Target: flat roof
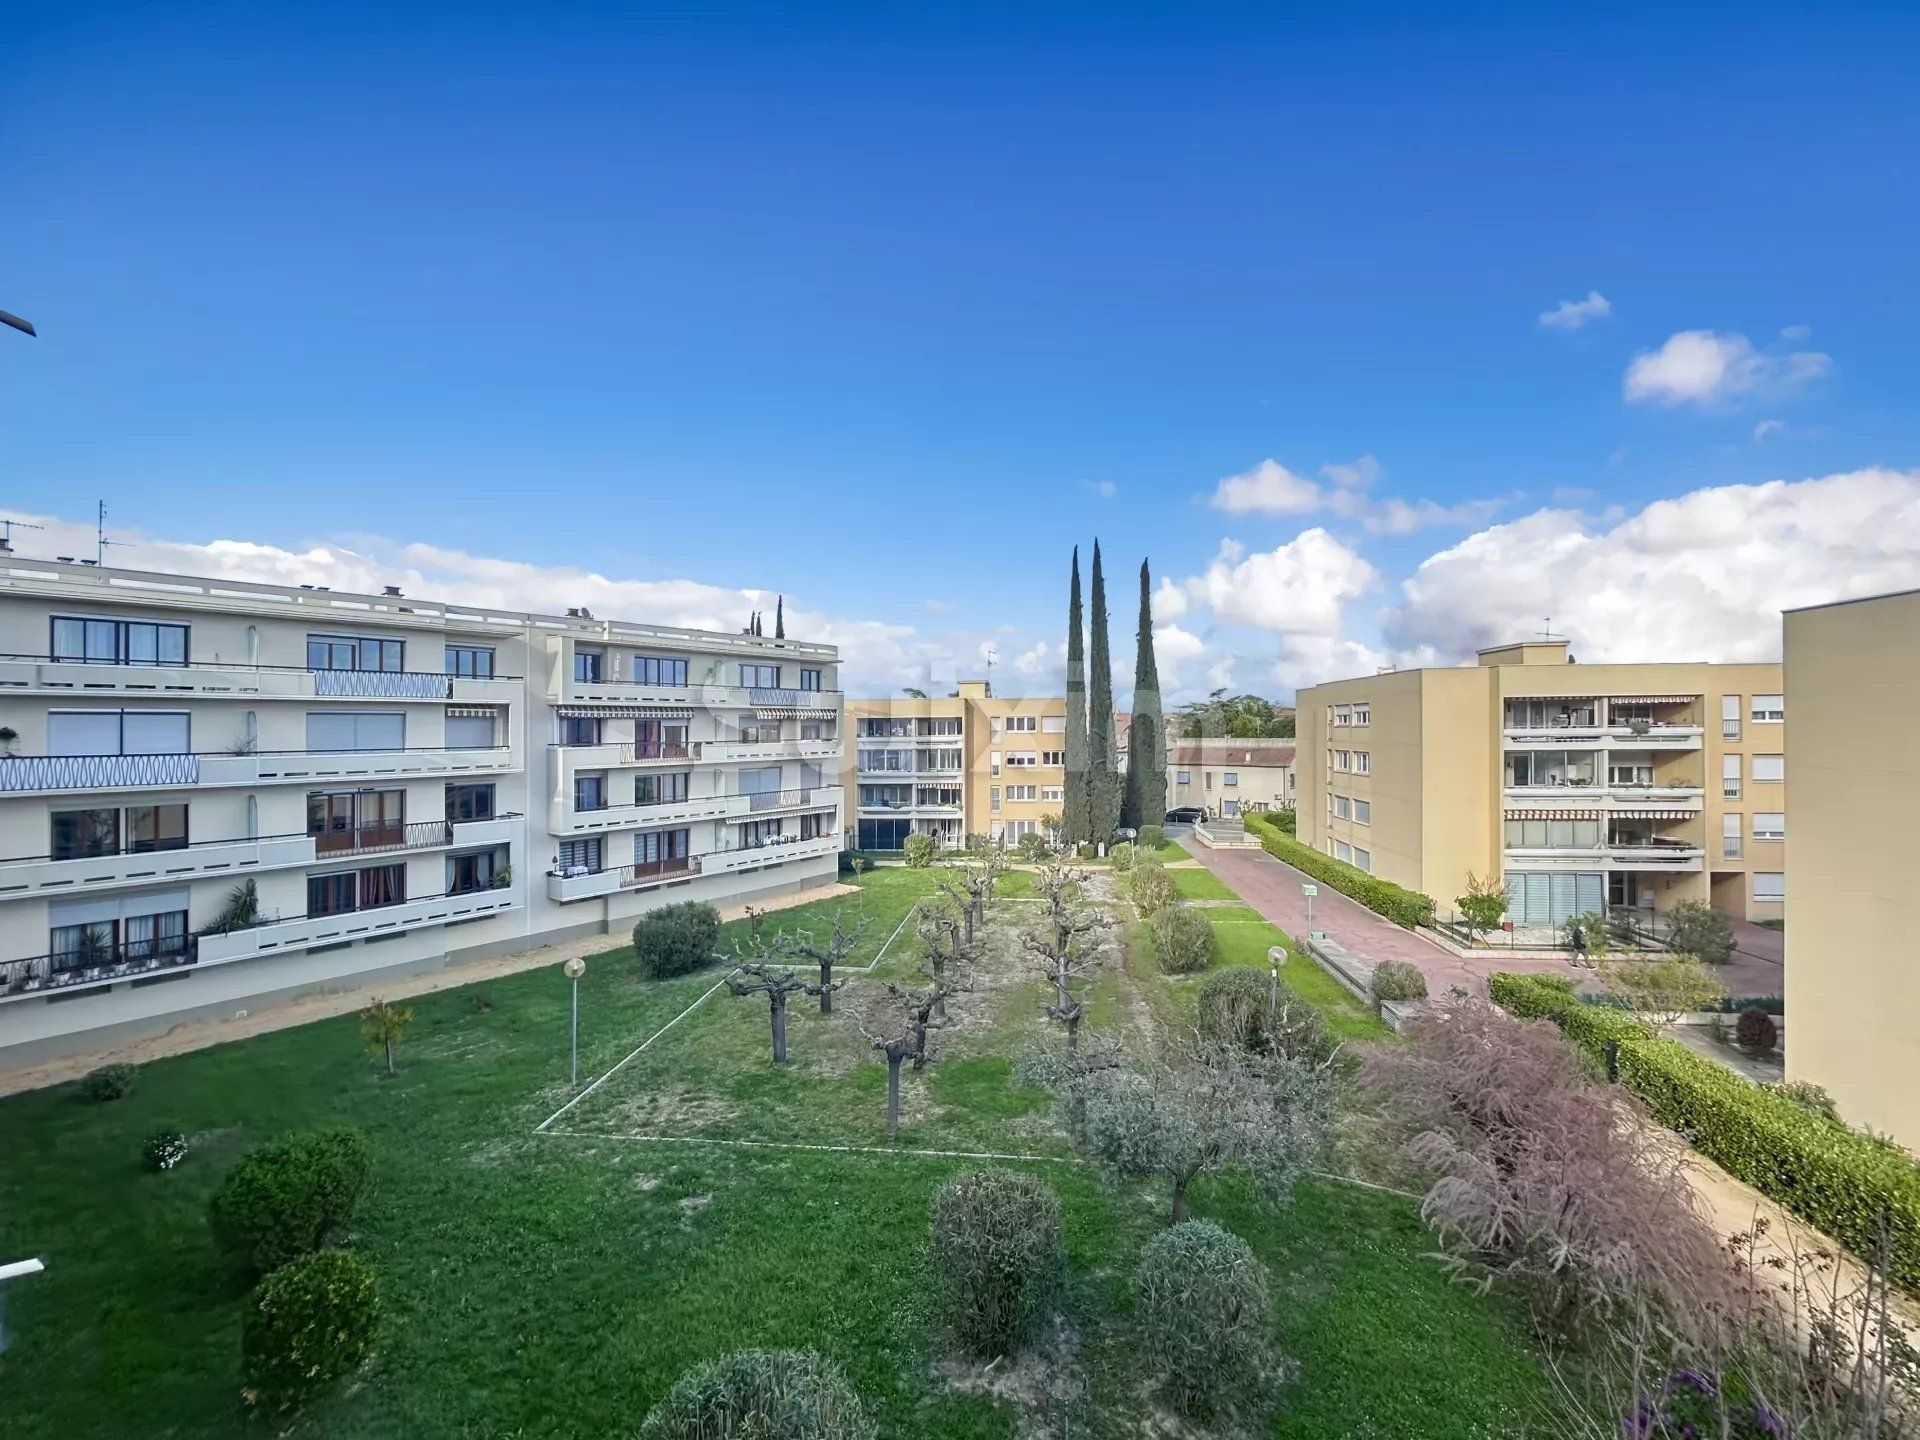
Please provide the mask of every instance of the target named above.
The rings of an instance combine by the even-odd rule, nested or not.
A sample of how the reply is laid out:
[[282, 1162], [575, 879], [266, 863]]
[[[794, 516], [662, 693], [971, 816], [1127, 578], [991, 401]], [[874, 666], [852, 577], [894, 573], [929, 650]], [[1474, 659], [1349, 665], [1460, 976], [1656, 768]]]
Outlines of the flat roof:
[[1816, 604], [1783, 609], [1782, 614], [1793, 614], [1848, 605], [1920, 595], [1920, 588], [1913, 588], [1823, 602]]

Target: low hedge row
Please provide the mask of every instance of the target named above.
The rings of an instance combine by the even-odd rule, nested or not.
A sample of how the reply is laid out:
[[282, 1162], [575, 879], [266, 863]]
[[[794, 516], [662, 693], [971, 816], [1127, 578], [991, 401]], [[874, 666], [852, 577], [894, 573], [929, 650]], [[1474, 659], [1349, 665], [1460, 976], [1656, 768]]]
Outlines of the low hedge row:
[[1650, 1037], [1633, 1018], [1608, 1007], [1582, 1004], [1566, 985], [1544, 976], [1496, 974], [1488, 982], [1493, 1000], [1518, 1016], [1551, 1019], [1577, 1044], [1598, 1057], [1609, 1041], [1617, 1042], [1619, 1080], [1649, 1104], [1652, 1114], [1726, 1169], [1862, 1256], [1878, 1253], [1885, 1219], [1893, 1278], [1910, 1289], [1920, 1289], [1920, 1167], [1900, 1151], [1867, 1138], [1749, 1082], [1671, 1040]]
[[1271, 817], [1255, 812], [1244, 816], [1245, 825], [1268, 853], [1354, 899], [1384, 917], [1410, 930], [1433, 922], [1435, 902], [1427, 896], [1399, 887], [1322, 853], [1284, 833]]

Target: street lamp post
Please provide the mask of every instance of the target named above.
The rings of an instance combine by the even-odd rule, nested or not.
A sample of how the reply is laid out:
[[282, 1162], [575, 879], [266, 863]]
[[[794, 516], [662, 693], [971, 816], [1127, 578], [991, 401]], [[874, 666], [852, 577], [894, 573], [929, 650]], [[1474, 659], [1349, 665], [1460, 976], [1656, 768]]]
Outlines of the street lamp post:
[[572, 983], [570, 1085], [578, 1086], [578, 1033], [579, 1011], [579, 982], [586, 969], [584, 958], [574, 957], [564, 963], [563, 972]]
[[1312, 916], [1313, 900], [1317, 893], [1317, 885], [1310, 883], [1303, 883], [1301, 889], [1306, 901], [1306, 921], [1307, 939], [1311, 940], [1313, 933]]
[[20, 331], [31, 337], [37, 337], [37, 331], [31, 323], [24, 319], [0, 309], [0, 323]]
[[1270, 1017], [1277, 1015], [1280, 965], [1287, 959], [1287, 952], [1283, 947], [1275, 946], [1270, 948], [1270, 976], [1269, 1011]]
[[7, 1283], [16, 1279], [42, 1273], [45, 1267], [42, 1261], [36, 1258], [0, 1265], [0, 1353], [4, 1353], [10, 1346], [11, 1337], [5, 1322], [5, 1292]]

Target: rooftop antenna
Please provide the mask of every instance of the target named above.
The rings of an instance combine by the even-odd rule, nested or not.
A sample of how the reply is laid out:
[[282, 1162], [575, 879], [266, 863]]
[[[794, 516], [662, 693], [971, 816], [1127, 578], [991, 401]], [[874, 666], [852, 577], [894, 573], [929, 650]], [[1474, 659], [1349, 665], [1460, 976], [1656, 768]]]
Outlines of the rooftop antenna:
[[986, 680], [986, 687], [988, 696], [992, 696], [992, 673], [997, 660], [997, 650], [990, 644], [985, 652]]
[[1539, 637], [1544, 641], [1550, 641], [1567, 638], [1553, 632], [1551, 628], [1551, 616], [1543, 618], [1543, 627]]
[[15, 526], [26, 529], [43, 530], [44, 526], [35, 523], [9, 518], [0, 518], [0, 541], [0, 552], [12, 553], [12, 533]]

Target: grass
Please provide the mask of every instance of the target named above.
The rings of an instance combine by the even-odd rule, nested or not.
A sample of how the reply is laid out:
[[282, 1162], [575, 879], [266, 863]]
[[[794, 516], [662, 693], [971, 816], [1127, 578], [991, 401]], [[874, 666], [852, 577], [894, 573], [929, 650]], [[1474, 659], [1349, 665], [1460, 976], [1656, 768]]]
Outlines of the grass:
[[1230, 888], [1211, 870], [1201, 867], [1176, 867], [1166, 871], [1173, 884], [1175, 893], [1179, 898], [1189, 900], [1229, 900], [1238, 898]]
[[[87, 1105], [72, 1085], [0, 1100], [0, 1252], [44, 1257], [48, 1273], [13, 1288], [3, 1431], [10, 1437], [359, 1437], [628, 1435], [683, 1368], [728, 1348], [813, 1345], [837, 1360], [878, 1411], [882, 1434], [973, 1440], [1013, 1433], [1006, 1404], [946, 1386], [935, 1368], [945, 1353], [925, 1271], [927, 1208], [934, 1187], [968, 1163], [924, 1156], [748, 1149], [531, 1133], [566, 1097], [567, 983], [549, 968], [419, 997], [397, 1079], [382, 1080], [349, 1015], [145, 1065], [129, 1098]], [[1279, 1340], [1301, 1370], [1280, 1404], [1274, 1435], [1459, 1440], [1503, 1433], [1544, 1387], [1509, 1307], [1447, 1282], [1409, 1199], [1312, 1179], [1280, 1210], [1223, 1177], [1196, 1186], [1193, 1208], [1246, 1236], [1273, 1277]], [[238, 1396], [239, 1325], [248, 1282], [210, 1248], [206, 1197], [247, 1145], [297, 1128], [336, 1121], [361, 1126], [375, 1149], [375, 1181], [350, 1241], [376, 1268], [385, 1313], [378, 1357], [361, 1377], [284, 1422], [249, 1418]], [[560, 1123], [581, 1132], [646, 1119], [657, 1133], [879, 1145], [884, 1071], [847, 1027], [795, 997], [788, 1068], [769, 1064], [765, 1000], [713, 996]], [[1153, 1190], [1106, 1190], [1081, 1165], [1031, 1164], [1061, 1192], [1074, 1277], [1065, 1307], [1083, 1339], [1091, 1402], [1073, 1434], [1138, 1434], [1147, 1414], [1127, 1315], [1127, 1280], [1140, 1247], [1164, 1219], [1165, 1198]], [[1048, 1027], [1031, 981], [979, 998], [984, 1020], [946, 1033], [947, 1056], [908, 1084], [908, 1143], [1066, 1156], [1042, 1096], [1013, 1082], [1011, 1056]], [[599, 1074], [715, 983], [718, 971], [647, 985], [618, 947], [589, 963], [581, 994], [583, 1075]], [[932, 883], [926, 871], [872, 871], [845, 904], [872, 917], [855, 965], [868, 962]], [[1090, 1024], [1126, 1027], [1161, 1011], [1174, 987], [1147, 966], [1125, 963], [1096, 987]], [[1259, 963], [1279, 932], [1234, 908], [1216, 909], [1222, 963]], [[141, 1168], [140, 1144], [163, 1124], [193, 1137], [188, 1159], [164, 1175]], [[882, 962], [835, 1001], [848, 1007], [915, 964], [910, 926]], [[1376, 1023], [1338, 996], [1307, 992], [1312, 967], [1290, 961], [1286, 978], [1354, 1035]], [[772, 916], [769, 924], [824, 928], [824, 905]]]

